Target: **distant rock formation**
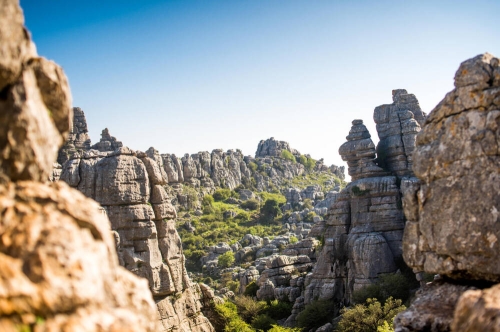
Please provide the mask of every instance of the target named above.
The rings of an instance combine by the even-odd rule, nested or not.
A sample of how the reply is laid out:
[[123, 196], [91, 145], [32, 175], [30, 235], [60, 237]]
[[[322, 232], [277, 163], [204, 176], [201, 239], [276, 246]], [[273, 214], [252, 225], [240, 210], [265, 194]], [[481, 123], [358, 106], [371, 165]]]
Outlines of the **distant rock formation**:
[[275, 140], [274, 137], [268, 138], [270, 139], [260, 141], [256, 153], [256, 158], [271, 157], [281, 157], [282, 151], [285, 150], [289, 151], [293, 155], [301, 155], [297, 150], [291, 148], [288, 142]]
[[[288, 318], [286, 325], [292, 326], [296, 316], [305, 305], [319, 299], [334, 301], [337, 313], [341, 307], [350, 303], [353, 291], [374, 283], [380, 274], [396, 272], [398, 260], [402, 258], [402, 241], [405, 217], [403, 213], [399, 183], [404, 178], [412, 175], [409, 153], [413, 150], [415, 134], [420, 128], [418, 122], [413, 118], [423, 116], [415, 97], [407, 94], [405, 90], [393, 90], [393, 97], [395, 102], [391, 105], [383, 105], [375, 108], [374, 117], [381, 142], [376, 150], [370, 135], [362, 120], [354, 120], [346, 142], [338, 149], [342, 159], [347, 162], [349, 175], [353, 181], [343, 190], [337, 194], [324, 222], [319, 229], [323, 231], [324, 245], [313, 271], [307, 275], [303, 295], [296, 300], [292, 316]], [[315, 229], [311, 232], [315, 234], [319, 231]]]
[[62, 165], [71, 158], [73, 154], [80, 151], [81, 152], [90, 149], [91, 144], [91, 140], [88, 134], [88, 130], [85, 115], [82, 109], [78, 107], [73, 107], [73, 126], [69, 134], [67, 139], [59, 151], [57, 161], [61, 165]]
[[92, 146], [92, 149], [94, 149], [102, 152], [113, 151], [117, 150], [123, 146], [122, 142], [117, 140], [117, 139], [109, 134], [109, 132], [108, 128], [105, 128], [102, 132], [100, 141]]
[[23, 25], [24, 19], [17, 0], [3, 0], [0, 7], [0, 106], [0, 304], [0, 331], [156, 331], [154, 302], [148, 290], [146, 282], [119, 266], [108, 220], [96, 203], [61, 182], [46, 184], [59, 149], [69, 132], [72, 113], [69, 85], [61, 68], [54, 63], [38, 56]]
[[[395, 323], [396, 331], [499, 331], [500, 313], [500, 286], [479, 290], [489, 285], [500, 282], [500, 217], [500, 156], [500, 72], [499, 59], [486, 53], [463, 62], [455, 74], [455, 89], [448, 93], [430, 114], [417, 138], [413, 159], [413, 168], [417, 177], [403, 180], [404, 196], [403, 204], [407, 220], [403, 242], [404, 259], [414, 270], [437, 274], [443, 277], [440, 281], [424, 288], [423, 292], [409, 310], [397, 316]], [[462, 285], [452, 298], [438, 295], [455, 285]], [[431, 306], [436, 309], [431, 312], [424, 309]]]

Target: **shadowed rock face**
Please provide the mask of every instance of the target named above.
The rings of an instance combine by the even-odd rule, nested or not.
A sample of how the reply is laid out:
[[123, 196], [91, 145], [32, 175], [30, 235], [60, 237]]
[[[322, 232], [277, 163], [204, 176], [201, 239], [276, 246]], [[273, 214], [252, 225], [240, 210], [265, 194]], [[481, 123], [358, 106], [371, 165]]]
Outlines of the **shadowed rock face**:
[[[489, 54], [483, 54], [463, 62], [455, 74], [455, 89], [448, 93], [430, 114], [417, 138], [413, 159], [416, 178], [405, 180], [404, 210], [408, 220], [405, 230], [403, 242], [404, 259], [414, 270], [441, 274], [449, 284], [456, 283], [484, 288], [487, 283], [500, 282], [500, 221], [499, 217], [500, 203], [500, 144], [500, 74], [499, 59]], [[453, 320], [453, 313], [443, 313], [438, 310], [435, 316], [448, 316], [448, 325], [431, 331], [448, 331], [451, 323], [454, 331], [500, 331], [498, 320], [500, 316], [500, 292], [497, 286], [484, 290], [470, 290], [454, 301], [452, 308], [456, 307]], [[409, 313], [400, 314], [402, 318], [396, 321], [396, 331], [430, 331], [427, 329], [410, 329], [420, 322], [420, 308], [411, 306]], [[427, 302], [434, 301], [429, 295]]]
[[71, 98], [66, 77], [61, 68], [54, 63], [38, 57], [23, 25], [23, 16], [17, 0], [2, 0], [0, 6], [0, 106], [0, 331], [36, 330], [67, 331], [156, 331], [155, 307], [146, 282], [119, 266], [109, 222], [97, 204], [64, 183], [46, 183], [59, 148], [71, 127]]

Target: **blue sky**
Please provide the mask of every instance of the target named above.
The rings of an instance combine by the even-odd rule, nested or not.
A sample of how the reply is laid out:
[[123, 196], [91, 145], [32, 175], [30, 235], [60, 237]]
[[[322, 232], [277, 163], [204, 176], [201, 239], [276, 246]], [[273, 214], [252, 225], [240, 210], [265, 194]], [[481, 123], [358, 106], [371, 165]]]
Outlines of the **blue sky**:
[[218, 148], [226, 150], [240, 148], [246, 154], [254, 155], [259, 140], [271, 137], [291, 142], [292, 147], [317, 159], [324, 158], [327, 163], [343, 164], [337, 150], [345, 140], [353, 119], [363, 119], [376, 143], [378, 139], [372, 117], [375, 106], [391, 102], [391, 89], [404, 88], [416, 95], [427, 114], [453, 87], [453, 76], [461, 61], [487, 51], [499, 57], [500, 1], [283, 1], [227, 1], [223, 0], [181, 1], [105, 1], [21, 0], [27, 25], [37, 46], [39, 54], [55, 61], [63, 67], [70, 81], [74, 103], [85, 111], [93, 144], [99, 140], [101, 130], [107, 126], [112, 134], [132, 149], [145, 150], [153, 146], [163, 153], [183, 154]]

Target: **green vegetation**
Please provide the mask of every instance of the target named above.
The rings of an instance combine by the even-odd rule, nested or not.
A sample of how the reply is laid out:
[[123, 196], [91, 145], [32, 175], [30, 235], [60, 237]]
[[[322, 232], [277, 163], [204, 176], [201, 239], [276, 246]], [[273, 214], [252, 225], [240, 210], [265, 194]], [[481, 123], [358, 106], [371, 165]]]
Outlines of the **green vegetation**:
[[[384, 303], [390, 297], [402, 300], [404, 303], [410, 298], [410, 289], [413, 287], [407, 277], [400, 273], [396, 273], [394, 274], [388, 274], [380, 275], [376, 283], [369, 285], [358, 290], [353, 293], [353, 302], [359, 304], [363, 303], [370, 298], [374, 298]], [[415, 279], [414, 274], [412, 279]]]
[[300, 155], [298, 162], [302, 164], [307, 169], [305, 170], [311, 171], [313, 170], [316, 164], [316, 161], [310, 157], [309, 157], [305, 155]]
[[307, 305], [303, 311], [299, 313], [296, 319], [297, 321], [297, 325], [305, 331], [309, 331], [311, 329], [315, 329], [329, 322], [334, 316], [334, 303], [331, 301], [318, 300], [320, 301], [315, 301]]
[[[295, 177], [288, 182], [286, 184], [292, 187], [296, 187], [300, 189], [303, 189], [311, 185], [319, 185], [323, 188], [323, 192], [325, 193], [333, 189], [337, 185], [343, 188], [346, 186], [346, 182], [340, 179], [335, 175], [329, 172], [311, 172], [300, 175]], [[333, 184], [326, 185], [327, 182], [331, 182]]]
[[239, 198], [239, 196], [236, 192], [229, 190], [231, 189], [227, 189], [219, 188], [221, 189], [217, 189], [212, 196], [216, 202], [224, 201], [228, 199], [230, 197]]
[[381, 304], [377, 299], [368, 299], [365, 304], [358, 304], [350, 308], [343, 308], [341, 311], [342, 317], [338, 324], [337, 331], [342, 332], [368, 332], [379, 331], [379, 326], [384, 332], [384, 329], [389, 330], [395, 316], [406, 309], [401, 300], [395, 300], [390, 296], [385, 302], [383, 306]]
[[281, 157], [284, 159], [291, 161], [292, 163], [296, 163], [296, 159], [290, 151], [286, 150], [282, 150]]
[[256, 199], [250, 199], [246, 201], [245, 201], [240, 204], [241, 208], [246, 209], [253, 211], [259, 210], [260, 206], [260, 202]]
[[218, 261], [217, 263], [219, 267], [223, 268], [227, 268], [233, 265], [233, 264], [235, 260], [234, 254], [232, 251], [228, 251], [218, 257]]
[[256, 296], [257, 291], [259, 288], [255, 281], [251, 281], [246, 287], [244, 293], [244, 295], [252, 297]]
[[275, 325], [272, 325], [272, 328], [266, 332], [299, 332], [302, 330], [299, 328], [291, 328], [283, 327]]
[[256, 172], [258, 168], [258, 165], [254, 162], [249, 162], [248, 166], [252, 172]]
[[241, 295], [236, 297], [231, 301], [227, 300], [224, 304], [216, 305], [216, 311], [224, 327], [224, 331], [244, 331], [261, 332], [266, 331], [289, 332], [299, 332], [301, 329], [290, 329], [277, 326], [277, 320], [283, 319], [287, 317], [291, 314], [292, 304], [288, 302], [280, 302], [276, 300], [272, 301], [256, 301], [250, 297]]

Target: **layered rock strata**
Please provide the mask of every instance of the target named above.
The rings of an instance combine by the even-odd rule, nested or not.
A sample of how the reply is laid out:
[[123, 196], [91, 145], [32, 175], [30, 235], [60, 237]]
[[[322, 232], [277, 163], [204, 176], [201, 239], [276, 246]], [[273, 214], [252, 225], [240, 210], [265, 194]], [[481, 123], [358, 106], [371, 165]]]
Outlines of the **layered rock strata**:
[[46, 183], [60, 147], [71, 129], [71, 97], [66, 77], [61, 68], [51, 61], [38, 57], [23, 24], [24, 19], [17, 0], [2, 0], [0, 7], [0, 108], [0, 331], [157, 331], [154, 303], [146, 282], [119, 266], [109, 222], [96, 203], [62, 182]]
[[78, 107], [73, 107], [73, 125], [67, 138], [64, 144], [59, 151], [57, 161], [61, 165], [62, 165], [69, 160], [71, 156], [75, 153], [85, 151], [90, 149], [91, 144], [91, 140], [88, 134], [88, 130], [85, 115], [82, 109]]
[[[310, 233], [324, 239], [324, 245], [313, 271], [306, 276], [304, 293], [296, 300], [292, 316], [288, 318], [286, 325], [292, 326], [297, 313], [307, 304], [317, 300], [332, 300], [337, 312], [341, 307], [350, 303], [352, 292], [375, 282], [380, 274], [396, 272], [402, 255], [402, 240], [405, 219], [402, 208], [400, 185], [401, 180], [412, 175], [409, 153], [413, 150], [415, 135], [421, 128], [415, 118], [423, 116], [413, 95], [408, 95], [405, 90], [393, 90], [394, 104], [376, 107], [374, 113], [378, 133], [383, 139], [379, 145], [378, 151], [386, 151], [382, 154], [378, 154], [370, 134], [362, 120], [354, 120], [346, 142], [339, 149], [340, 156], [348, 163], [348, 171], [353, 181], [343, 190], [335, 195], [324, 222], [318, 222]], [[393, 168], [394, 160], [404, 162]], [[401, 142], [395, 144], [397, 134]]]
[[[489, 54], [482, 54], [463, 62], [455, 74], [455, 89], [448, 93], [430, 114], [417, 138], [413, 159], [413, 168], [417, 177], [406, 181], [405, 185], [404, 208], [408, 221], [406, 225], [403, 242], [404, 259], [414, 270], [440, 274], [449, 285], [457, 283], [483, 288], [490, 283], [500, 282], [500, 242], [499, 212], [500, 208], [500, 144], [500, 72], [499, 59]], [[448, 313], [448, 324], [430, 331], [448, 331], [451, 325], [454, 331], [499, 331], [500, 304], [498, 286], [483, 290], [469, 290], [451, 304], [452, 308], [456, 306], [453, 321], [451, 321], [452, 313]], [[429, 329], [413, 329], [414, 321], [418, 321], [421, 312], [412, 306], [409, 312], [414, 314], [403, 313], [396, 321], [396, 331], [429, 331]], [[433, 300], [431, 295], [428, 302]]]
[[159, 323], [162, 331], [213, 331], [212, 326], [202, 314], [199, 299], [201, 292], [198, 286], [191, 283], [186, 272], [180, 239], [175, 228], [176, 212], [164, 187], [167, 183], [167, 176], [162, 167], [163, 160], [155, 149], [150, 149], [145, 153], [132, 151], [124, 146], [112, 152], [104, 153], [93, 150], [86, 152], [81, 158], [73, 159], [66, 163], [61, 178], [73, 187], [77, 188], [87, 196], [96, 200], [105, 210], [111, 222], [120, 264], [137, 275], [147, 279], [157, 307]]

